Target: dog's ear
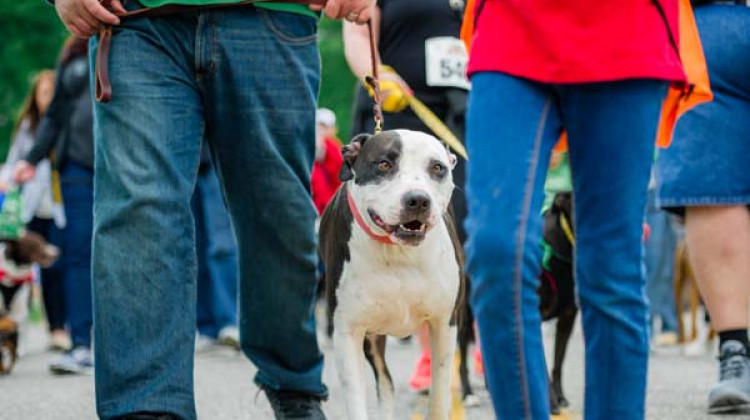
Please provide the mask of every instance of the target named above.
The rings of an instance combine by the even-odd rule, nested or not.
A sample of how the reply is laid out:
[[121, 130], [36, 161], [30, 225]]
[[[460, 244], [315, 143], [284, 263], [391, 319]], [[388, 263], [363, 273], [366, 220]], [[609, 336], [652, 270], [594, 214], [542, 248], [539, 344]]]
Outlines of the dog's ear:
[[351, 180], [354, 176], [353, 166], [356, 160], [356, 158], [362, 146], [372, 135], [364, 133], [356, 136], [352, 139], [348, 145], [342, 147], [342, 154], [344, 162], [339, 173], [339, 180], [343, 182]]

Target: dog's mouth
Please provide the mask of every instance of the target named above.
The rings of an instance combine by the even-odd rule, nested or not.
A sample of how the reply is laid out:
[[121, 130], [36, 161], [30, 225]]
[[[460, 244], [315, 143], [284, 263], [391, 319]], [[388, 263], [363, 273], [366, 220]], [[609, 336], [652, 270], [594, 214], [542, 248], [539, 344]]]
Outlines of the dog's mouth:
[[430, 227], [426, 220], [414, 219], [405, 221], [395, 225], [387, 224], [373, 209], [368, 209], [368, 213], [373, 223], [385, 232], [391, 237], [395, 237], [400, 242], [411, 245], [416, 245], [424, 238]]

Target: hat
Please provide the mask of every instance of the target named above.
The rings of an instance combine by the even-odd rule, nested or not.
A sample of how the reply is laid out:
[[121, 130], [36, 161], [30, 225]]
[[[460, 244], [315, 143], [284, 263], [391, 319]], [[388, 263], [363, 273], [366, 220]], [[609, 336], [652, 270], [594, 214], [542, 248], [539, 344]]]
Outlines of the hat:
[[319, 108], [316, 113], [316, 122], [327, 127], [334, 127], [336, 124], [336, 117], [333, 111], [329, 109], [325, 108]]

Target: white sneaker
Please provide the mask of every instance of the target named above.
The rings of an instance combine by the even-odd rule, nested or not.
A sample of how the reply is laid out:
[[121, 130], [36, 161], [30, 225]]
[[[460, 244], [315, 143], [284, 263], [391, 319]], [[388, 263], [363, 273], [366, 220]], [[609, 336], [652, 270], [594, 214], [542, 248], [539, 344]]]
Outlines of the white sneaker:
[[93, 359], [90, 348], [79, 346], [69, 352], [65, 353], [50, 364], [50, 369], [53, 374], [93, 374]]
[[228, 326], [223, 328], [219, 331], [218, 336], [217, 342], [222, 345], [226, 346], [231, 347], [239, 351], [241, 347], [240, 346], [240, 336], [239, 329], [235, 326]]

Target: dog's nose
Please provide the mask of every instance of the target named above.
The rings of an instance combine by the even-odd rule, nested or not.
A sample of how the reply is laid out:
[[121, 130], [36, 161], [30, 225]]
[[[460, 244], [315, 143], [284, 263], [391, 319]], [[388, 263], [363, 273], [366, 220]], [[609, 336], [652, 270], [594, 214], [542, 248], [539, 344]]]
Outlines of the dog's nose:
[[431, 200], [428, 194], [422, 191], [412, 191], [405, 194], [403, 198], [403, 204], [405, 208], [410, 211], [419, 212], [425, 212], [429, 210], [431, 206]]

